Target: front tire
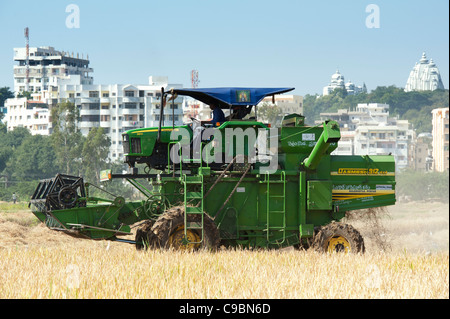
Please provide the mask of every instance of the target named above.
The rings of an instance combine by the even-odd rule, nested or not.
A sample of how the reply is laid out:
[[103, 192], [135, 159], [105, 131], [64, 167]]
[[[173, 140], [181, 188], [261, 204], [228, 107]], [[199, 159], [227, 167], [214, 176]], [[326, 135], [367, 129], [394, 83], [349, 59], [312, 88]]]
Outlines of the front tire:
[[[193, 250], [197, 250], [201, 248], [205, 248], [211, 250], [216, 250], [220, 242], [219, 232], [214, 222], [206, 213], [204, 214], [203, 233], [203, 241], [201, 238], [201, 230], [187, 229], [187, 237], [188, 243], [186, 243], [184, 236], [184, 206], [179, 206], [177, 207], [173, 207], [160, 216], [155, 223], [152, 229], [153, 232], [158, 239], [158, 245], [162, 248], [172, 248], [178, 250], [188, 249]], [[201, 223], [201, 214], [188, 214], [187, 221], [191, 223]]]

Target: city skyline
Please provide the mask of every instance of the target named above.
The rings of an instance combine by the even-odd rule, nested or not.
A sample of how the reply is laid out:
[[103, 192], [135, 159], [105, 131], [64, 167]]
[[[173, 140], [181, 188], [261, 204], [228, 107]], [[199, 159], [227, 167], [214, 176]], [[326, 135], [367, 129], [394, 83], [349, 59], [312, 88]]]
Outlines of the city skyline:
[[149, 76], [168, 76], [170, 82], [190, 87], [190, 72], [194, 69], [199, 71], [200, 87], [229, 86], [266, 86], [295, 87], [294, 95], [321, 94], [323, 87], [329, 84], [330, 76], [338, 69], [349, 80], [358, 85], [365, 83], [369, 91], [381, 86], [405, 87], [409, 74], [424, 52], [435, 62], [440, 71], [444, 87], [449, 88], [448, 2], [439, 0], [423, 3], [418, 1], [374, 2], [350, 1], [343, 3], [328, 1], [306, 3], [297, 1], [250, 1], [235, 1], [219, 2], [205, 1], [121, 2], [56, 1], [24, 2], [3, 1], [0, 5], [0, 28], [3, 40], [0, 52], [0, 87], [13, 87], [13, 48], [25, 47], [24, 28], [30, 28], [30, 47], [51, 46], [58, 50], [89, 55], [95, 84], [127, 83], [147, 83]]

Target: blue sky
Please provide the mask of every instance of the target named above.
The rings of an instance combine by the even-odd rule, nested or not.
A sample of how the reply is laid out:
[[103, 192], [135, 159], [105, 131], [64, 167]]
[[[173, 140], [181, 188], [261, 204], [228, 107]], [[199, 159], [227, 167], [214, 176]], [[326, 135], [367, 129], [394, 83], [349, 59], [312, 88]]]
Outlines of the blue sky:
[[[112, 1], [56, 0], [22, 1], [0, 0], [0, 87], [13, 85], [13, 47], [25, 47], [24, 28], [30, 27], [30, 46], [52, 46], [59, 50], [89, 54], [95, 84], [146, 84], [150, 75], [164, 75], [169, 77], [169, 81], [190, 87], [190, 70], [199, 70], [200, 87], [237, 86], [296, 87], [295, 94], [321, 94], [323, 86], [328, 84], [337, 67], [346, 79], [358, 85], [364, 82], [369, 90], [382, 86], [395, 85], [403, 88], [410, 72], [424, 50], [439, 68], [445, 88], [449, 89], [449, 2], [445, 0], [418, 1], [414, 0], [369, 1], [357, 0], [328, 1], [246, 0], [208, 1], [204, 0]], [[80, 28], [66, 28], [66, 7], [73, 3], [80, 8]], [[371, 13], [365, 12], [368, 4], [375, 4], [379, 7], [380, 28], [366, 28], [366, 19]]]

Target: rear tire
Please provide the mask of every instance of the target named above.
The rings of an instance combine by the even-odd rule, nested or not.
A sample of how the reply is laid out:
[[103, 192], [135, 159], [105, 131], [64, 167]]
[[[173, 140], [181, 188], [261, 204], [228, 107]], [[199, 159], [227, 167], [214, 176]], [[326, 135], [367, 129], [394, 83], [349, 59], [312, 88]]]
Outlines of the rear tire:
[[[182, 240], [184, 237], [184, 206], [180, 206], [176, 207], [173, 207], [160, 216], [155, 223], [152, 230], [156, 237], [157, 238], [158, 246], [162, 248], [185, 249], [191, 249], [196, 250], [201, 248], [205, 248], [211, 250], [216, 250], [220, 242], [219, 232], [213, 220], [205, 213], [204, 215], [203, 232], [203, 241], [198, 244], [183, 244]], [[201, 230], [194, 230], [188, 229], [187, 236], [190, 241], [200, 241], [201, 237]], [[201, 222], [201, 214], [190, 214], [188, 217], [188, 222]]]
[[364, 240], [360, 233], [354, 228], [351, 225], [337, 222], [333, 222], [325, 226], [320, 227], [318, 231], [314, 236], [312, 248], [320, 252], [331, 253], [335, 252], [352, 253], [364, 253], [365, 249]]

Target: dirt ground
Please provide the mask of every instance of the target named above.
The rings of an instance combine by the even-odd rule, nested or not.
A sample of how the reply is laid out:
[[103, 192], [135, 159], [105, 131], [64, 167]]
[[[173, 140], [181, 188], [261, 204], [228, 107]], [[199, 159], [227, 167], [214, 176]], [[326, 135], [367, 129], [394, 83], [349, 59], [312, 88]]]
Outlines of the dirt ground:
[[[347, 221], [360, 231], [365, 240], [366, 252], [376, 252], [382, 250], [388, 252], [402, 252], [428, 254], [439, 251], [449, 251], [449, 204], [437, 202], [399, 202], [394, 206], [390, 206], [375, 219], [371, 218], [358, 218]], [[127, 245], [127, 244], [104, 241], [97, 241], [74, 238], [62, 233], [50, 230], [37, 220], [29, 210], [10, 211], [0, 211], [0, 249], [5, 248], [41, 246], [43, 247], [91, 245], [91, 247], [113, 245]]]

